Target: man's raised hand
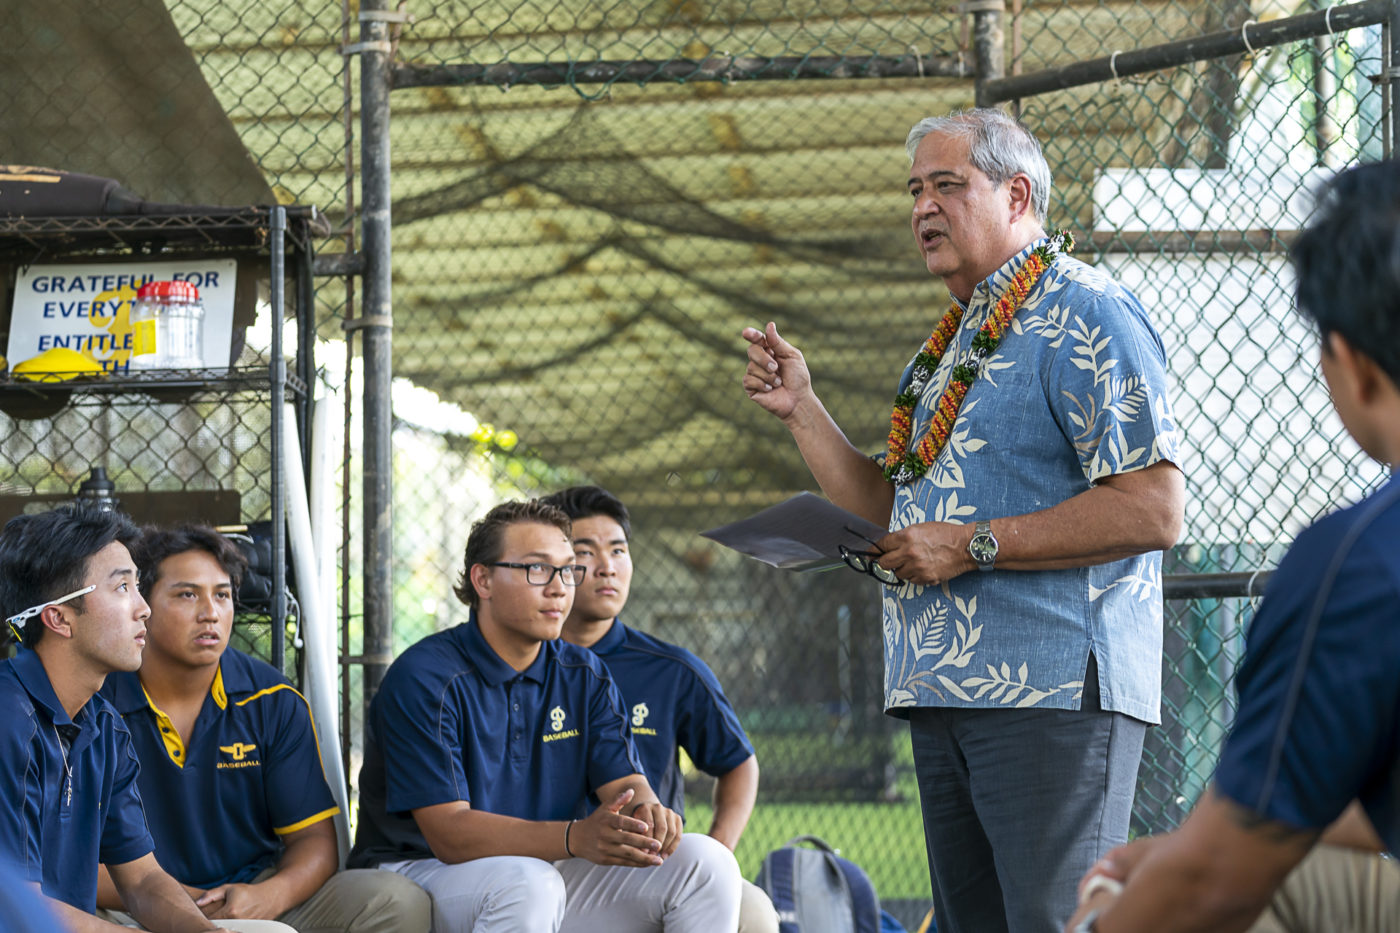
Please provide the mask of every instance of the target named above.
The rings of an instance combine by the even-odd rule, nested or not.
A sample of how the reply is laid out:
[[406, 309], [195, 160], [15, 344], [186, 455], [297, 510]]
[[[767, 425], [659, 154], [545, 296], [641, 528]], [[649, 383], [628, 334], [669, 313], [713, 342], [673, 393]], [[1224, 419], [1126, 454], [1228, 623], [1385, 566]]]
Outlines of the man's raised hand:
[[790, 417], [801, 402], [811, 395], [810, 375], [802, 353], [779, 335], [775, 323], [769, 322], [764, 332], [750, 326], [740, 333], [749, 344], [747, 352], [748, 363], [742, 384], [748, 397], [768, 412], [784, 420]]

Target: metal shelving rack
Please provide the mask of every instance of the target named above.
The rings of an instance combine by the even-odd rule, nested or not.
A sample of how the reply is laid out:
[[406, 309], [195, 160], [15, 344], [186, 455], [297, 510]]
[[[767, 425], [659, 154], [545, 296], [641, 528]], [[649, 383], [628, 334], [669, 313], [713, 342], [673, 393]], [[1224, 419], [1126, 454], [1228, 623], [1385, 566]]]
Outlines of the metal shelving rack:
[[[291, 400], [298, 419], [298, 435], [305, 465], [311, 426], [311, 385], [314, 374], [313, 237], [325, 232], [325, 221], [314, 208], [276, 206], [267, 208], [209, 209], [179, 208], [173, 213], [66, 217], [0, 217], [0, 266], [73, 261], [120, 262], [124, 259], [233, 258], [268, 263], [270, 280], [271, 347], [266, 365], [241, 365], [215, 369], [151, 371], [76, 378], [58, 383], [40, 383], [0, 373], [0, 403], [36, 406], [48, 412], [35, 417], [47, 420], [94, 405], [109, 414], [120, 405], [144, 405], [159, 416], [164, 405], [203, 411], [232, 406], [235, 399], [266, 397], [268, 409], [267, 464], [268, 517], [272, 527], [272, 586], [270, 662], [279, 669], [285, 668], [286, 576], [285, 510], [281, 461], [285, 404]], [[289, 374], [282, 345], [289, 261], [294, 284], [293, 306], [297, 325], [294, 371]], [[54, 501], [72, 480], [56, 475], [59, 464], [51, 462], [50, 493], [40, 493], [37, 480], [28, 492], [34, 499]], [[20, 465], [8, 451], [0, 453], [0, 469], [18, 473]], [[229, 458], [225, 476], [235, 476], [241, 466], [236, 451]], [[11, 493], [26, 494], [24, 485], [1, 484]]]

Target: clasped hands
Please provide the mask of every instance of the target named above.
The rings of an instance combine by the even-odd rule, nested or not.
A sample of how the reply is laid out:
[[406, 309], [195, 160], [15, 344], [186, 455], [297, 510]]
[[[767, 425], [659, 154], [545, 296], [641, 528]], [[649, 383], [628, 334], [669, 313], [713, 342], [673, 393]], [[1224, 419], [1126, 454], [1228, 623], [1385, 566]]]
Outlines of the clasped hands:
[[574, 821], [568, 835], [569, 850], [574, 856], [584, 858], [597, 864], [648, 867], [659, 865], [674, 852], [681, 839], [683, 828], [680, 816], [658, 802], [644, 802], [628, 806], [635, 792], [629, 788], [622, 791], [610, 802], [600, 807], [586, 818]]

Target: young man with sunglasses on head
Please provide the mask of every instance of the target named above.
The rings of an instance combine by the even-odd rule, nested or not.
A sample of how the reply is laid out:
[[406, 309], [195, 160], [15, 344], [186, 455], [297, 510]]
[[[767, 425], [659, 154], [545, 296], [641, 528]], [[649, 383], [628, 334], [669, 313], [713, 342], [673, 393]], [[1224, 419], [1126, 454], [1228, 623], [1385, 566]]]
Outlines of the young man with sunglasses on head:
[[[210, 526], [190, 524], [146, 530], [135, 547], [143, 594], [150, 604], [144, 660], [139, 672], [118, 672], [109, 677], [101, 692], [123, 716], [141, 764], [139, 780], [158, 857], [211, 919], [277, 919], [297, 929], [349, 933], [427, 933], [431, 909], [426, 894], [402, 876], [376, 871], [337, 872], [336, 805], [321, 764], [314, 726], [306, 700], [277, 669], [230, 646], [237, 590], [247, 562], [235, 544]], [[99, 879], [98, 901], [114, 922], [135, 925], [121, 912], [124, 900], [105, 877]]]
[[[574, 561], [568, 517], [558, 509], [535, 500], [498, 505], [472, 526], [455, 595], [472, 609], [469, 621], [421, 640], [394, 661], [371, 705], [360, 785], [360, 822], [350, 865], [401, 871], [433, 897], [433, 933], [492, 933], [506, 930], [712, 933], [737, 924], [740, 878], [732, 853], [710, 837], [682, 834], [680, 817], [657, 801], [632, 743], [621, 697], [600, 661], [586, 650], [558, 640], [584, 569]], [[600, 806], [584, 819], [574, 816], [589, 799]]]
[[[678, 753], [682, 748], [697, 768], [715, 778], [714, 812], [708, 834], [734, 851], [755, 805], [760, 771], [754, 749], [712, 670], [692, 652], [626, 626], [619, 617], [627, 602], [633, 572], [630, 516], [624, 503], [599, 486], [574, 486], [545, 497], [544, 501], [562, 509], [572, 521], [575, 560], [588, 570], [576, 590], [573, 606], [563, 628], [563, 639], [589, 649], [602, 659], [621, 692], [630, 716], [634, 740], [649, 780], [667, 807], [684, 816], [684, 782]], [[778, 933], [779, 918], [769, 897], [757, 885], [744, 881], [738, 933]]]
[[157, 864], [136, 783], [138, 768], [131, 737], [117, 712], [96, 693], [109, 673], [136, 670], [141, 664], [149, 609], [138, 588], [136, 566], [129, 550], [139, 533], [123, 515], [92, 509], [63, 508], [10, 520], [0, 534], [0, 608], [8, 632], [21, 638], [24, 650], [0, 667], [0, 793], [0, 857], [21, 867], [27, 881], [37, 885], [62, 923], [73, 933], [121, 929], [94, 916], [98, 863], [105, 864], [132, 913], [148, 930], [164, 933], [217, 930], [177, 882]]

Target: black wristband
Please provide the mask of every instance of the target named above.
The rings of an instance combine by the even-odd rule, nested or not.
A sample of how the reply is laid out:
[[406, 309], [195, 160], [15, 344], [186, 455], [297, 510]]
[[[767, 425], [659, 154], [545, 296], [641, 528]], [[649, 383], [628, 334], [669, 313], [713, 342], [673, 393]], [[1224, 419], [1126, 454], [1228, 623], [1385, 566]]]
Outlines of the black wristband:
[[566, 826], [565, 839], [565, 847], [566, 853], [570, 858], [575, 857], [570, 848], [569, 841], [571, 828], [577, 820], [570, 820]]

